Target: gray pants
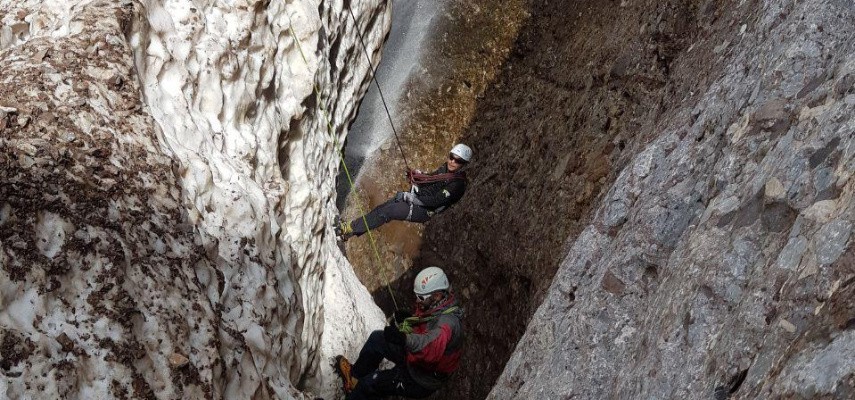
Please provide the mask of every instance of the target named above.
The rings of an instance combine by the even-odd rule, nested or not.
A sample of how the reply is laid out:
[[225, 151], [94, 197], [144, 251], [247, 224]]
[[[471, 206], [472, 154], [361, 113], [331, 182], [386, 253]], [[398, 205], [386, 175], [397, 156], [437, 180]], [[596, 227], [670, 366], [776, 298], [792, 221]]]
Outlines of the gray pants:
[[[351, 223], [354, 235], [359, 236], [367, 232], [368, 228], [373, 230], [392, 220], [397, 220], [423, 223], [429, 220], [430, 216], [427, 209], [421, 206], [411, 204], [404, 201], [393, 198], [376, 207], [364, 216], [365, 220], [361, 217], [354, 220]], [[367, 228], [365, 223], [367, 220]]]

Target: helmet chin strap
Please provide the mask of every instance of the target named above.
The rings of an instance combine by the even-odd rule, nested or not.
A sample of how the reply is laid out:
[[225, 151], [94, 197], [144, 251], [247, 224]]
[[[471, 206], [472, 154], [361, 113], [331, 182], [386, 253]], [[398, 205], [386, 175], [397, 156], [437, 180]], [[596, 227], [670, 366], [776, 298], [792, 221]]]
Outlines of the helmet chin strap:
[[448, 300], [450, 295], [450, 291], [443, 291], [443, 296], [435, 301], [431, 301], [429, 305], [421, 302], [418, 303], [421, 310], [424, 311], [429, 311], [442, 304]]
[[418, 304], [419, 308], [423, 311], [427, 311], [431, 309], [435, 304], [437, 302], [431, 301], [433, 300], [429, 300], [426, 302], [418, 302]]

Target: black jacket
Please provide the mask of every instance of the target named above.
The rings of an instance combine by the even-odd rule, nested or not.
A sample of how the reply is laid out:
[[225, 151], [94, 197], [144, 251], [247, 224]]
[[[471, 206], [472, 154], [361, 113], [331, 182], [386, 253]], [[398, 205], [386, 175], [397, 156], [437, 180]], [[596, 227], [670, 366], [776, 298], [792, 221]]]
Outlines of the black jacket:
[[[432, 211], [441, 208], [447, 207], [457, 202], [464, 195], [467, 180], [463, 179], [452, 179], [438, 182], [428, 183], [418, 185], [418, 191], [416, 197], [423, 203], [425, 208]], [[435, 171], [427, 175], [435, 175], [449, 172], [445, 163]], [[460, 175], [465, 177], [461, 171]]]

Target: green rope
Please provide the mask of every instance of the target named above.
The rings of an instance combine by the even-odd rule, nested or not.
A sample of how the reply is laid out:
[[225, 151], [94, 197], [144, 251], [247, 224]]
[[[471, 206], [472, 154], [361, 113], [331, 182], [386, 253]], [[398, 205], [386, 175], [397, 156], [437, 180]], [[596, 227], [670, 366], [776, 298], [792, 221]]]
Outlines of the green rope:
[[362, 35], [360, 32], [359, 25], [349, 3], [345, 3], [353, 22], [355, 30], [362, 46], [363, 52], [365, 54], [371, 73], [371, 75], [377, 89], [395, 138], [398, 147], [407, 170], [410, 171], [410, 167], [403, 148], [397, 131], [381, 88], [376, 78], [376, 73]]
[[413, 326], [416, 325], [431, 321], [438, 318], [439, 316], [444, 315], [450, 314], [456, 311], [461, 307], [458, 306], [452, 306], [444, 310], [440, 313], [431, 315], [426, 317], [417, 317], [415, 316], [404, 319], [398, 326], [399, 331], [406, 334], [413, 334]]
[[[343, 151], [334, 132], [332, 124], [326, 109], [324, 108], [320, 90], [315, 80], [313, 80], [313, 90], [318, 99], [319, 108], [334, 142], [334, 146], [338, 149], [341, 164], [345, 172], [350, 188], [350, 193], [356, 193], [354, 182], [345, 162]], [[374, 237], [368, 225], [367, 220], [361, 206], [357, 204], [358, 211], [362, 216], [372, 248], [378, 263], [378, 265], [382, 265], [382, 261], [378, 251]], [[289, 23], [289, 31], [294, 41], [297, 45], [300, 55], [307, 67], [311, 67], [301, 45], [293, 29], [293, 22], [289, 13], [288, 15]], [[386, 287], [391, 297], [395, 310], [398, 310], [397, 302], [393, 292], [392, 292], [386, 272], [382, 267], [378, 267], [380, 270]]]

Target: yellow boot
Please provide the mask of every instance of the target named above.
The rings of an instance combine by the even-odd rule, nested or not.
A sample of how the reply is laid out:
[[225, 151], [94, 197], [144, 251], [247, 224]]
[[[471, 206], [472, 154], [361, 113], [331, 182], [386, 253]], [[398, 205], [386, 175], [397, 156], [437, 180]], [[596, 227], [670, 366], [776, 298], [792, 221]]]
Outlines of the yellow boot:
[[344, 392], [347, 394], [354, 390], [358, 382], [358, 380], [351, 375], [352, 365], [346, 357], [340, 355], [335, 358], [334, 367], [337, 373], [342, 379]]
[[350, 222], [341, 222], [336, 228], [336, 233], [339, 238], [343, 241], [347, 241], [353, 234], [353, 229]]

